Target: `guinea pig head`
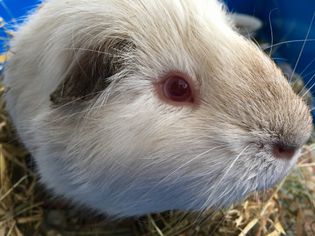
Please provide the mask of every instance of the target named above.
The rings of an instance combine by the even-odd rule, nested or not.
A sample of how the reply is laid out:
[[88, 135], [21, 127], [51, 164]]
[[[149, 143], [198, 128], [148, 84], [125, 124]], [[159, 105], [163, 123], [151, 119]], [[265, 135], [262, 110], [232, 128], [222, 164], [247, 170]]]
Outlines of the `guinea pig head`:
[[[173, 209], [194, 210], [226, 206], [245, 197], [251, 192], [270, 187], [286, 175], [298, 158], [301, 147], [309, 139], [312, 123], [309, 110], [300, 97], [293, 92], [284, 76], [271, 60], [255, 45], [236, 33], [220, 5], [214, 1], [139, 1], [133, 5], [127, 1], [113, 2], [110, 13], [104, 9], [101, 17], [92, 13], [86, 19], [86, 28], [80, 26], [71, 39], [73, 51], [66, 56], [65, 69], [60, 83], [51, 94], [51, 113], [56, 117], [72, 117], [61, 123], [58, 118], [46, 122], [43, 129], [54, 129], [59, 138], [48, 136], [46, 140], [52, 143], [62, 137], [63, 142], [56, 141], [58, 155], [41, 165], [39, 160], [39, 168], [43, 181], [56, 192], [107, 214], [121, 216], [137, 215]], [[46, 172], [58, 173], [54, 180]], [[81, 12], [80, 18], [83, 22], [85, 16]]]

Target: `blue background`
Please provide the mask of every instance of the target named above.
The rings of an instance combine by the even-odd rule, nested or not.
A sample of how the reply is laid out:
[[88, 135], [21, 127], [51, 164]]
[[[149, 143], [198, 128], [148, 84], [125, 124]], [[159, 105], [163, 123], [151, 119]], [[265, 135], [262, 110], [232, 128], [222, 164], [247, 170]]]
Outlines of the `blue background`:
[[[35, 8], [40, 2], [40, 0], [0, 0], [0, 17], [3, 18], [6, 23], [5, 27], [11, 29], [14, 24], [22, 22], [28, 12]], [[0, 28], [0, 53], [5, 51], [6, 48], [5, 43], [5, 38], [7, 38], [7, 36], [3, 29]]]

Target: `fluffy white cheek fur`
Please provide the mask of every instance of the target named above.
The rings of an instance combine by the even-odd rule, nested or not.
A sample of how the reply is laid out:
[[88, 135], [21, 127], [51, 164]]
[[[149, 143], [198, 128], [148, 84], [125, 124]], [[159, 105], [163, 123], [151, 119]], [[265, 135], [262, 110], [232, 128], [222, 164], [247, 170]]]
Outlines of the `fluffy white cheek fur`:
[[[143, 95], [138, 97], [127, 105], [125, 101], [118, 99], [109, 103], [104, 107], [98, 107], [92, 108], [84, 120], [65, 115], [56, 110], [52, 117], [61, 117], [53, 121], [49, 120], [52, 114], [48, 112], [37, 119], [35, 130], [42, 131], [37, 133], [37, 143], [51, 143], [38, 148], [32, 153], [38, 157], [37, 162], [39, 171], [43, 182], [56, 193], [67, 197], [104, 213], [119, 216], [141, 215], [152, 212], [158, 212], [171, 209], [192, 210], [202, 210], [209, 207], [218, 207], [225, 206], [242, 198], [259, 187], [264, 189], [284, 175], [287, 164], [268, 159], [264, 153], [257, 155], [250, 150], [240, 148], [237, 152], [232, 151], [230, 146], [211, 138], [216, 130], [211, 130], [209, 124], [188, 115], [192, 109], [169, 107], [165, 114], [165, 106], [152, 97]], [[209, 128], [200, 133], [200, 126]], [[60, 140], [70, 140], [66, 144]], [[56, 122], [60, 128], [56, 129]]]

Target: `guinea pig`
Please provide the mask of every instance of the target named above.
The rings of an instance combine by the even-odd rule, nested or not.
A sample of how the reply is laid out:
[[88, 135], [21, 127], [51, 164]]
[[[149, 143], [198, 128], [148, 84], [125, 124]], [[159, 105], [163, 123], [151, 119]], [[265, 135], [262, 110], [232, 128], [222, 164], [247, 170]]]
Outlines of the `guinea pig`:
[[310, 136], [312, 124], [309, 108], [292, 90], [285, 77], [270, 58], [253, 43], [238, 33], [223, 4], [214, 0], [48, 0], [17, 30], [10, 44], [10, 55], [4, 72], [5, 96], [8, 111], [22, 141], [35, 159], [41, 182], [55, 195], [109, 216], [118, 217], [128, 217], [169, 210], [202, 211], [209, 208], [223, 208], [242, 199], [252, 192], [269, 188], [286, 176], [297, 160], [302, 146]]

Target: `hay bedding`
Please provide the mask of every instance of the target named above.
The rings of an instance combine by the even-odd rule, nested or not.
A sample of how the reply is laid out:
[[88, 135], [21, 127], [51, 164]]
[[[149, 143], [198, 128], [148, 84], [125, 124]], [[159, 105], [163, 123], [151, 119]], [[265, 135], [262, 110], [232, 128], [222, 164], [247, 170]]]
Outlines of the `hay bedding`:
[[[55, 236], [92, 235], [107, 236], [111, 235], [124, 236], [134, 235], [141, 236], [181, 236], [198, 235], [202, 236], [215, 235], [238, 235], [242, 236], [249, 235], [262, 235], [275, 236], [284, 235], [311, 236], [315, 235], [315, 156], [313, 140], [305, 147], [296, 169], [284, 181], [274, 188], [266, 192], [256, 194], [240, 204], [222, 211], [204, 213], [202, 216], [174, 211], [115, 222], [100, 216], [96, 216], [86, 210], [76, 209], [61, 199], [54, 198], [45, 192], [45, 188], [38, 183], [34, 164], [31, 157], [19, 142], [4, 108], [5, 104], [2, 97], [5, 89], [0, 85], [0, 216], [0, 236], [41, 235]], [[292, 86], [297, 93], [302, 92], [304, 85], [300, 77], [296, 75], [293, 80]], [[5, 55], [0, 55], [0, 64], [6, 61]], [[311, 95], [306, 98], [310, 104]]]

